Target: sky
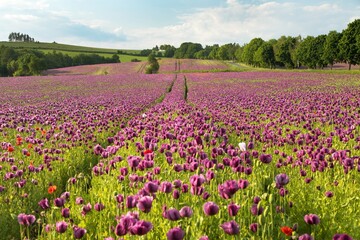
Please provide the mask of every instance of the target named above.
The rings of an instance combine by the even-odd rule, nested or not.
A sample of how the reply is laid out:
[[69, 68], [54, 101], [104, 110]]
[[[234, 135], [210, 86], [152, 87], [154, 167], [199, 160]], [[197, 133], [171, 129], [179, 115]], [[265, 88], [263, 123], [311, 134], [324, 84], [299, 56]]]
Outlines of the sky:
[[55, 42], [75, 45], [121, 49], [143, 49], [152, 48], [157, 45], [168, 44], [178, 47], [184, 42], [202, 43], [203, 47], [207, 45], [232, 43], [245, 44], [255, 37], [260, 37], [265, 40], [276, 39], [282, 36], [317, 36], [333, 30], [340, 32], [347, 27], [348, 23], [360, 18], [360, 0], [329, 0], [325, 1], [309, 0], [276, 0], [272, 1], [260, 0], [118, 0], [0, 0], [0, 41], [7, 41], [10, 32], [19, 32], [27, 34], [41, 42]]

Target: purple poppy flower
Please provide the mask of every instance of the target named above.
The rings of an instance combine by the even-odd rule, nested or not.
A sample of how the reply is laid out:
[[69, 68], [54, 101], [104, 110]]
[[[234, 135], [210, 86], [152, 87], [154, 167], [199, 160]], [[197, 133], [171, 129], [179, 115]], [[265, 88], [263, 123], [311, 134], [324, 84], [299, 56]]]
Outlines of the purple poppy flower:
[[275, 179], [276, 185], [276, 187], [280, 189], [282, 187], [288, 184], [289, 183], [289, 179], [288, 175], [287, 175], [284, 173], [276, 175]]
[[93, 206], [89, 203], [85, 205], [84, 205], [82, 209], [82, 214], [85, 215], [89, 212], [91, 211], [92, 207]]
[[304, 216], [304, 221], [308, 224], [312, 225], [316, 225], [320, 223], [320, 218], [315, 214], [309, 214]]
[[178, 199], [180, 197], [180, 193], [179, 190], [175, 189], [173, 192], [173, 197], [174, 199]]
[[181, 208], [179, 212], [181, 217], [188, 217], [188, 218], [192, 216], [193, 214], [193, 213], [192, 209], [188, 206], [183, 206], [185, 207]]
[[333, 197], [333, 193], [331, 191], [327, 191], [326, 193], [325, 191], [325, 196], [329, 198]]
[[84, 202], [83, 198], [79, 197], [77, 197], [75, 203], [78, 205], [85, 203]]
[[209, 237], [207, 236], [203, 236], [198, 239], [200, 240], [209, 240]]
[[257, 233], [258, 228], [258, 224], [256, 223], [252, 223], [252, 225], [251, 223], [249, 227], [250, 231], [251, 231], [255, 233], [256, 231]]
[[170, 182], [165, 181], [163, 182], [162, 182], [160, 186], [160, 190], [165, 193], [171, 193], [172, 191], [172, 183]]
[[203, 206], [203, 210], [206, 215], [209, 216], [215, 215], [219, 212], [219, 208], [218, 205], [213, 202], [206, 202]]
[[137, 204], [137, 196], [133, 196], [131, 195], [127, 197], [126, 200], [126, 207], [130, 209], [130, 208], [134, 208]]
[[65, 199], [61, 198], [58, 198], [54, 199], [54, 205], [58, 207], [63, 207], [65, 203]]
[[314, 240], [314, 239], [311, 235], [307, 234], [302, 234], [304, 235], [299, 236], [298, 240]]
[[228, 206], [228, 210], [229, 216], [234, 217], [232, 216], [236, 216], [240, 208], [240, 206], [233, 203], [230, 203]]
[[219, 193], [222, 198], [227, 199], [231, 198], [238, 190], [239, 188], [238, 184], [236, 180], [229, 180], [224, 183], [219, 185], [218, 184], [218, 189]]
[[271, 162], [272, 160], [272, 156], [268, 154], [263, 154], [261, 155], [260, 156], [260, 161], [263, 163], [267, 164]]
[[261, 198], [259, 196], [255, 196], [253, 200], [254, 203], [257, 204], [261, 201]]
[[233, 220], [231, 220], [231, 221], [223, 223], [221, 226], [226, 234], [233, 235], [239, 234], [239, 225]]
[[153, 198], [149, 196], [145, 196], [141, 198], [140, 198], [137, 203], [137, 207], [143, 212], [147, 213], [150, 212], [151, 208], [152, 208], [152, 204]]
[[333, 240], [353, 240], [352, 237], [348, 236], [350, 235], [344, 234], [335, 234], [332, 239]]
[[38, 204], [43, 210], [49, 209], [47, 208], [50, 208], [49, 202], [47, 198], [45, 198], [41, 200], [38, 202]]
[[184, 238], [185, 234], [185, 232], [179, 227], [175, 227], [171, 229], [167, 232], [167, 239], [170, 240], [182, 240]]
[[153, 193], [157, 192], [157, 191], [159, 187], [160, 186], [153, 182], [146, 182], [144, 186], [144, 189], [149, 193]]
[[56, 231], [59, 233], [63, 233], [67, 230], [68, 224], [64, 221], [59, 221], [61, 222], [57, 222], [56, 225]]
[[130, 233], [135, 235], [139, 235], [139, 236], [147, 234], [153, 227], [153, 225], [149, 222], [141, 220], [139, 221], [138, 221], [133, 225], [130, 228]]
[[70, 212], [69, 208], [63, 208], [61, 212], [61, 215], [65, 218], [69, 218], [70, 214]]
[[251, 208], [251, 212], [254, 216], [261, 215], [264, 209], [263, 208], [263, 207], [256, 205], [258, 204], [253, 204]]
[[19, 224], [23, 225], [28, 226], [34, 223], [36, 219], [34, 215], [29, 215], [31, 214], [27, 215], [22, 213], [20, 213], [17, 218]]
[[170, 220], [172, 221], [176, 221], [180, 219], [181, 217], [180, 213], [177, 209], [173, 208], [172, 208], [168, 210], [167, 210], [165, 214], [165, 217]]
[[74, 225], [73, 230], [74, 238], [77, 239], [81, 239], [86, 233], [86, 229], [75, 226]]
[[106, 208], [105, 207], [102, 203], [101, 203], [97, 203], [94, 205], [94, 209], [97, 211], [101, 211]]

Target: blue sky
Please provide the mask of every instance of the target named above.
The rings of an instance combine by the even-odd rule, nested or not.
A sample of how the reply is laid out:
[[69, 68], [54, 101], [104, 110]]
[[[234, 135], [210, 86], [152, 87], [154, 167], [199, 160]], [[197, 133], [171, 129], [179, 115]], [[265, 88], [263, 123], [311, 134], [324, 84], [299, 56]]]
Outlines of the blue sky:
[[44, 42], [55, 42], [79, 45], [123, 49], [138, 49], [151, 48], [156, 45], [169, 44], [177, 47], [183, 42], [197, 42], [206, 45], [232, 43], [238, 43], [242, 45], [249, 42], [252, 38], [260, 37], [266, 40], [273, 38], [278, 38], [283, 35], [302, 36], [325, 34], [332, 30], [341, 31], [353, 20], [360, 18], [360, 0], [348, 0], [344, 1], [336, 0], [321, 1], [311, 0], [276, 0], [272, 1], [260, 0], [130, 0], [60, 0], [0, 0], [0, 41], [6, 41], [10, 32], [19, 32], [26, 33], [37, 40]]

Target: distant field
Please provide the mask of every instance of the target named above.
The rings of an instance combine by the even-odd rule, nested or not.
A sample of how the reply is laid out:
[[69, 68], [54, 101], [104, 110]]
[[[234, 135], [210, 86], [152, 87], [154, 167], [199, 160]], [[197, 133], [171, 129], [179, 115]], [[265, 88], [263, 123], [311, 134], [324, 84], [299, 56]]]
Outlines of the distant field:
[[[75, 55], [82, 54], [97, 54], [104, 57], [111, 58], [114, 53], [105, 53], [87, 52], [82, 52], [70, 51], [56, 50], [58, 52], [69, 55], [70, 57], [74, 57]], [[142, 61], [146, 61], [147, 59], [147, 57], [140, 56], [136, 56], [121, 54], [116, 54], [120, 57], [120, 61], [123, 62], [131, 62], [132, 59], [137, 59]], [[55, 50], [48, 49], [40, 49], [38, 50], [43, 52], [45, 53], [52, 52]]]
[[34, 42], [30, 43], [26, 42], [10, 42], [0, 41], [0, 45], [8, 46], [11, 47], [15, 48], [24, 49], [29, 48], [27, 49], [48, 50], [57, 50], [75, 52], [101, 53], [106, 54], [113, 54], [117, 53], [118, 50], [128, 53], [134, 54], [138, 54], [141, 50], [133, 50], [115, 49], [99, 48], [87, 47], [71, 45], [56, 43], [48, 43], [42, 42], [38, 43]]

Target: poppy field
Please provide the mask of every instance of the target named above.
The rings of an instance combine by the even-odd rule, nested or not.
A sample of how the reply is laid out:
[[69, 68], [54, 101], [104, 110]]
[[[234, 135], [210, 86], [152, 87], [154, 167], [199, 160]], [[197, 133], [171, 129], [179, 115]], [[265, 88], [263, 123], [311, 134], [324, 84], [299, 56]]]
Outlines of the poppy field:
[[[0, 78], [0, 179], [0, 229], [1, 239], [202, 239], [360, 239], [360, 210], [358, 206], [360, 189], [360, 75], [299, 72], [270, 72], [190, 72], [147, 75], [140, 73], [116, 73], [103, 76], [82, 75]], [[169, 64], [169, 70], [177, 64]]]

